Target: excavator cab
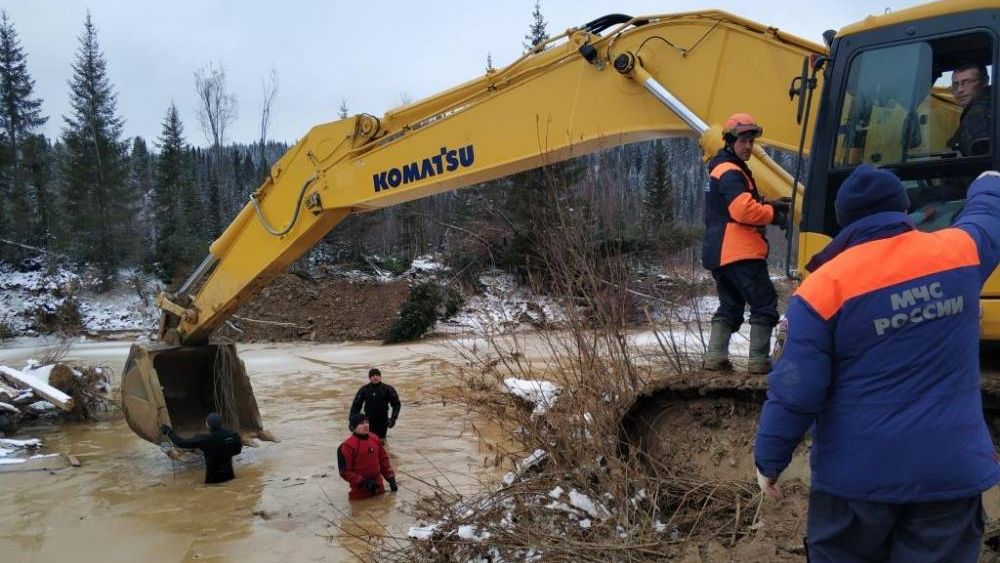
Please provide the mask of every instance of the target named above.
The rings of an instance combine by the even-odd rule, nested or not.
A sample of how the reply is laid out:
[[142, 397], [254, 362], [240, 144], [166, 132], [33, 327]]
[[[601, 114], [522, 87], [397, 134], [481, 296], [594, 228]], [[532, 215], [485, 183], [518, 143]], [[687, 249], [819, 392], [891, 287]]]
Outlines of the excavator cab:
[[[996, 10], [974, 10], [904, 21], [891, 25], [876, 25], [863, 22], [842, 31], [831, 46], [831, 63], [826, 69], [826, 82], [816, 123], [799, 240], [799, 265], [804, 264], [840, 232], [834, 204], [839, 186], [857, 165], [870, 164], [893, 171], [903, 182], [912, 206], [908, 212], [917, 229], [931, 232], [951, 226], [964, 206], [968, 186], [983, 171], [1000, 169], [1000, 153], [996, 149], [997, 130], [995, 85], [1000, 29], [996, 23]], [[994, 274], [983, 289], [983, 339], [1000, 340], [1000, 276]], [[969, 78], [976, 78], [976, 94], [968, 95]]]
[[205, 417], [212, 411], [222, 414], [225, 427], [238, 432], [245, 442], [252, 438], [272, 439], [263, 429], [259, 410], [244, 363], [238, 358], [234, 344], [210, 344], [198, 346], [169, 347], [165, 346], [148, 348], [135, 344], [131, 348], [122, 376], [121, 389], [121, 404], [127, 424], [140, 437], [157, 444], [166, 440], [158, 428], [165, 423], [184, 435], [205, 431]]

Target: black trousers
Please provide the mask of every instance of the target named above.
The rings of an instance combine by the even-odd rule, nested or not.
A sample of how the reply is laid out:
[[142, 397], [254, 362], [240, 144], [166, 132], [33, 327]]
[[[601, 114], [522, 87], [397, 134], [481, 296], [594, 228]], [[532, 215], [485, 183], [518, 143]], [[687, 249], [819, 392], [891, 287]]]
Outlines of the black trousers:
[[813, 491], [810, 495], [807, 524], [807, 558], [810, 563], [973, 563], [977, 561], [984, 527], [981, 495], [957, 500], [901, 504], [892, 504], [851, 500], [820, 492]]
[[777, 307], [777, 294], [769, 275], [766, 260], [742, 260], [711, 270], [714, 279], [720, 304], [711, 320], [724, 319], [735, 333], [742, 324], [746, 305], [750, 308], [749, 324], [763, 325], [771, 327], [777, 324], [779, 317]]
[[388, 429], [388, 419], [369, 418], [369, 430], [383, 440], [386, 438]]

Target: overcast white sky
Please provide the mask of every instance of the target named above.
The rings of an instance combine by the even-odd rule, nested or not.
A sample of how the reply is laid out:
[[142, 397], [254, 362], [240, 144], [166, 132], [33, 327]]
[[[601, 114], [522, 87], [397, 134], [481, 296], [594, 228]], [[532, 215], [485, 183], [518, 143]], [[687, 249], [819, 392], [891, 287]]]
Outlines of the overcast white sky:
[[[271, 139], [293, 142], [315, 124], [335, 120], [342, 98], [352, 114], [365, 112], [379, 115], [399, 104], [403, 95], [414, 101], [483, 74], [489, 52], [497, 68], [519, 57], [535, 0], [494, 0], [490, 2], [447, 0], [326, 1], [314, 0], [174, 0], [166, 3], [143, 0], [4, 0], [0, 8], [5, 9], [18, 32], [44, 113], [50, 117], [44, 133], [57, 137], [69, 110], [68, 85], [87, 9], [91, 12], [125, 124], [125, 134], [155, 140], [161, 132], [161, 122], [171, 99], [179, 106], [188, 143], [206, 144], [195, 115], [194, 72], [212, 62], [226, 68], [230, 90], [238, 97], [239, 116], [227, 135], [231, 141], [246, 142], [257, 140], [263, 78], [273, 66], [281, 82], [272, 113]], [[842, 27], [871, 14], [913, 6], [922, 2], [902, 0], [813, 0], [772, 2], [717, 0], [623, 0], [616, 2], [589, 0], [542, 0], [541, 8], [550, 36], [609, 13], [644, 15], [719, 8], [821, 43], [822, 30]]]

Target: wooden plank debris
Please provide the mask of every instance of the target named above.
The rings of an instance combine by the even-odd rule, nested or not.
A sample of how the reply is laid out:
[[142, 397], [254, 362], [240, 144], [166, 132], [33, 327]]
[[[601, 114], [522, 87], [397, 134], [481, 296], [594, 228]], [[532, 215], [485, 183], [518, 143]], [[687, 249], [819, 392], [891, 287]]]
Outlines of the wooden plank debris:
[[61, 469], [67, 467], [69, 462], [60, 454], [46, 454], [33, 456], [29, 458], [18, 458], [14, 459], [6, 458], [0, 458], [0, 473], [43, 470], [50, 470]]
[[70, 396], [40, 380], [38, 378], [6, 366], [0, 366], [0, 377], [7, 379], [12, 385], [29, 387], [36, 395], [50, 402], [65, 411], [71, 411], [73, 408], [73, 400]]

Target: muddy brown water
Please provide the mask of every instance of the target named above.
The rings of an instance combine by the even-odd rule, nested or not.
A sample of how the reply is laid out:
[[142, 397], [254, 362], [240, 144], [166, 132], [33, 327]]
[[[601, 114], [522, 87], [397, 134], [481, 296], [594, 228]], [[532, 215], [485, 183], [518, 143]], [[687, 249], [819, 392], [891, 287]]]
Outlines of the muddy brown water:
[[[369, 552], [368, 536], [404, 536], [414, 521], [404, 509], [430, 490], [424, 480], [466, 493], [476, 491], [480, 480], [495, 477], [497, 471], [484, 462], [489, 456], [484, 442], [500, 439], [486, 423], [454, 406], [443, 405], [437, 393], [450, 383], [440, 360], [448, 351], [436, 344], [388, 346], [349, 344], [249, 344], [238, 347], [250, 373], [265, 426], [282, 440], [247, 449], [234, 460], [237, 479], [223, 485], [204, 486], [200, 455], [189, 461], [171, 461], [153, 445], [135, 436], [120, 417], [107, 422], [80, 424], [39, 424], [22, 428], [17, 437], [40, 437], [44, 442], [42, 453], [74, 454], [83, 462], [80, 468], [0, 473], [0, 562], [76, 561], [124, 562], [251, 561], [346, 561]], [[389, 435], [389, 453], [400, 483], [400, 492], [364, 501], [348, 502], [346, 485], [336, 470], [336, 448], [347, 435], [346, 420], [352, 398], [373, 365], [381, 368], [385, 381], [396, 387], [403, 403], [399, 422]], [[75, 345], [66, 358], [86, 363], [109, 365], [120, 375], [130, 342], [89, 342]], [[26, 359], [39, 356], [40, 346], [32, 341], [16, 341], [0, 350], [0, 364], [22, 367]]]

